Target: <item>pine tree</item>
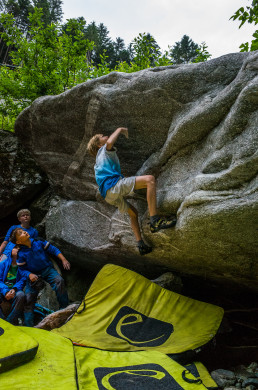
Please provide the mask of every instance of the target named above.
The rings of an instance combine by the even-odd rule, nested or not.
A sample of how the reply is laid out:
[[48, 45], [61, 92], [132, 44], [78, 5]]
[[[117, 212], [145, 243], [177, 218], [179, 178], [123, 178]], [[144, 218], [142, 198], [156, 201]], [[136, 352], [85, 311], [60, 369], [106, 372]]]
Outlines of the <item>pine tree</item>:
[[49, 25], [53, 23], [61, 22], [63, 13], [62, 10], [62, 0], [33, 0], [33, 3], [34, 7], [41, 8], [43, 11], [43, 21], [45, 26]]
[[128, 50], [126, 48], [124, 40], [120, 37], [117, 37], [115, 41], [113, 43], [113, 53], [114, 51], [113, 57], [110, 58], [110, 64], [111, 68], [116, 68], [114, 67], [118, 65], [118, 63], [125, 62], [129, 64], [130, 64], [130, 54]]
[[189, 36], [185, 35], [184, 35], [181, 40], [180, 42], [176, 42], [174, 46], [172, 48], [170, 52], [170, 55], [172, 59], [173, 63], [177, 64], [193, 62], [196, 57], [197, 57], [198, 53], [197, 49], [200, 49], [199, 45], [193, 42], [193, 41]]
[[97, 26], [94, 21], [87, 26], [85, 36], [88, 40], [93, 41], [95, 45], [93, 50], [87, 54], [88, 59], [95, 65], [99, 65], [102, 61], [103, 56], [105, 57], [107, 62], [110, 64], [114, 56], [114, 49], [112, 41], [109, 36], [109, 32], [106, 26], [102, 22]]

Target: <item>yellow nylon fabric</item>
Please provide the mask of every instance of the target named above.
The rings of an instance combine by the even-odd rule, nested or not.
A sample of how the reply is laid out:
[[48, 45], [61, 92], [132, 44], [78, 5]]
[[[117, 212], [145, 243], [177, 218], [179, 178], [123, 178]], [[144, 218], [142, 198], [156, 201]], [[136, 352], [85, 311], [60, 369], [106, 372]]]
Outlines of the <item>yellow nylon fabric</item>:
[[[209, 373], [205, 366], [200, 362], [195, 362], [192, 364], [194, 364], [204, 385], [207, 388], [218, 388], [218, 386]], [[187, 369], [187, 366], [186, 367]]]
[[[182, 374], [186, 369], [162, 353], [155, 351], [125, 352], [114, 352], [98, 350], [93, 348], [86, 348], [74, 346], [77, 369], [79, 386], [80, 390], [125, 390], [134, 388], [138, 388], [142, 390], [160, 389], [181, 390], [208, 390], [200, 383], [189, 383], [183, 380]], [[192, 374], [187, 373], [187, 378], [193, 380], [197, 379]]]
[[[39, 343], [38, 352], [33, 360], [9, 371], [0, 374], [0, 390], [44, 390], [48, 389], [55, 390], [77, 390], [76, 379], [76, 375], [73, 346], [72, 343], [67, 339], [41, 329], [21, 327], [16, 327], [17, 331], [14, 343], [18, 345], [23, 338], [32, 338]], [[2, 342], [1, 347], [2, 350]]]
[[72, 319], [60, 328], [53, 330], [53, 332], [69, 338], [75, 342], [90, 347], [113, 351], [157, 350], [166, 354], [179, 353], [202, 346], [212, 339], [216, 333], [223, 316], [223, 308], [191, 299], [160, 287], [137, 273], [115, 265], [110, 264], [103, 267], [95, 279], [79, 309]]
[[22, 364], [23, 361], [32, 359], [35, 355], [37, 351], [38, 344], [36, 340], [29, 336], [24, 333], [15, 326], [1, 319], [0, 320], [0, 372], [2, 372], [8, 364], [8, 368]]

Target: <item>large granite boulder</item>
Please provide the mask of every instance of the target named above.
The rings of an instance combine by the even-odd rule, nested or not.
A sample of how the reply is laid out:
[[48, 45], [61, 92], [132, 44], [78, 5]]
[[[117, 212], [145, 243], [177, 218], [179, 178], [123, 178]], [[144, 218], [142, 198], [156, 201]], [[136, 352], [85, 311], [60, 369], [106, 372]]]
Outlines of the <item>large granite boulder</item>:
[[[57, 240], [76, 262], [90, 266], [99, 266], [108, 261], [138, 269], [149, 264], [164, 266], [169, 269], [219, 280], [236, 282], [257, 289], [257, 245], [255, 225], [257, 218], [257, 185], [258, 65], [258, 52], [230, 54], [204, 63], [154, 68], [131, 74], [115, 73], [81, 84], [58, 96], [48, 96], [37, 99], [32, 105], [21, 113], [16, 122], [16, 134], [47, 174], [58, 194], [63, 198], [50, 209], [46, 222], [46, 230], [49, 238]], [[139, 193], [133, 201], [140, 211], [142, 227], [146, 238], [156, 249], [143, 259], [138, 255], [130, 228], [128, 217], [120, 214], [113, 208], [105, 204], [98, 194], [93, 171], [94, 159], [86, 153], [86, 145], [91, 136], [96, 133], [110, 134], [117, 126], [127, 126], [129, 130], [129, 140], [122, 137], [117, 142], [123, 174], [128, 175], [152, 173], [156, 176], [158, 205], [161, 213], [177, 213], [178, 221], [175, 229], [153, 234], [149, 232], [146, 202]]]
[[0, 218], [3, 218], [24, 205], [24, 204], [30, 200], [38, 193], [47, 186], [48, 181], [46, 176], [29, 153], [18, 140], [13, 133], [0, 130], [0, 179], [1, 183], [0, 188]]

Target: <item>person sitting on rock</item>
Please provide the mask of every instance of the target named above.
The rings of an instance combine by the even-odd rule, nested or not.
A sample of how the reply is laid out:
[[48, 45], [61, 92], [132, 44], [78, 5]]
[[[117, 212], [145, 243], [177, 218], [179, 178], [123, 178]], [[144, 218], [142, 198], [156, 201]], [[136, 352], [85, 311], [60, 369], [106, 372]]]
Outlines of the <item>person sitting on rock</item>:
[[26, 283], [27, 275], [18, 267], [16, 263], [18, 248], [14, 247], [12, 251], [12, 255], [11, 252], [4, 261], [0, 262], [0, 318], [6, 320], [14, 325], [18, 325], [18, 318], [21, 318], [23, 315], [25, 299], [25, 295], [23, 291], [22, 291]]
[[138, 212], [124, 197], [133, 194], [134, 190], [147, 188], [147, 200], [150, 217], [150, 229], [152, 233], [158, 232], [159, 230], [173, 227], [176, 223], [176, 218], [171, 219], [157, 214], [156, 201], [156, 185], [154, 176], [150, 175], [140, 176], [136, 176], [125, 178], [121, 173], [120, 163], [114, 145], [118, 138], [121, 134], [128, 138], [128, 128], [120, 127], [115, 130], [109, 137], [102, 134], [97, 134], [92, 137], [88, 143], [87, 148], [90, 154], [96, 157], [96, 162], [94, 167], [96, 180], [100, 193], [107, 203], [115, 206], [123, 213], [128, 212], [131, 222], [131, 226], [135, 236], [140, 254], [143, 255], [150, 253], [153, 249], [143, 241], [140, 230], [138, 219]]
[[27, 209], [22, 209], [18, 211], [17, 216], [18, 219], [20, 223], [19, 225], [15, 225], [11, 226], [7, 233], [3, 242], [0, 247], [0, 256], [3, 253], [7, 254], [6, 255], [11, 252], [14, 247], [14, 244], [9, 241], [12, 233], [14, 229], [18, 228], [18, 227], [23, 229], [28, 232], [31, 238], [37, 238], [38, 236], [38, 231], [34, 228], [30, 226], [31, 218], [31, 214], [29, 210]]
[[26, 300], [24, 310], [24, 326], [34, 326], [34, 317], [33, 313], [39, 290], [36, 282], [40, 282], [42, 280], [48, 282], [56, 294], [60, 309], [65, 308], [69, 303], [68, 296], [63, 279], [54, 268], [52, 263], [47, 254], [57, 256], [62, 262], [64, 269], [69, 270], [70, 268], [70, 263], [62, 254], [59, 249], [44, 240], [31, 239], [29, 233], [20, 228], [16, 228], [12, 233], [10, 241], [19, 246], [18, 256], [16, 261], [19, 268], [25, 272], [28, 278], [25, 289]]

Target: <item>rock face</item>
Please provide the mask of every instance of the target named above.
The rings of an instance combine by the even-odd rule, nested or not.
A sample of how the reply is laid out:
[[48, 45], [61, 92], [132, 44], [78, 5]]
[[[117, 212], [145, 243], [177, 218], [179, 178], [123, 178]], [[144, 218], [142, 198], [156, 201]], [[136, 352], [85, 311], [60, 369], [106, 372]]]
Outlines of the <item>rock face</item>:
[[[257, 255], [255, 223], [257, 219], [257, 184], [258, 68], [258, 52], [230, 54], [205, 63], [155, 68], [131, 74], [115, 73], [82, 84], [58, 96], [48, 96], [37, 99], [32, 105], [21, 113], [16, 122], [16, 134], [47, 174], [58, 194], [63, 198], [50, 209], [46, 224], [47, 238], [54, 239], [71, 255], [73, 261], [93, 267], [109, 262], [139, 269], [150, 264], [164, 266], [169, 269], [219, 280], [236, 282], [257, 289], [257, 266], [255, 262]], [[96, 187], [93, 168], [94, 160], [86, 152], [86, 145], [91, 136], [96, 133], [110, 134], [118, 126], [127, 126], [129, 130], [129, 140], [122, 137], [117, 142], [122, 170], [125, 175], [139, 175], [152, 173], [156, 176], [158, 205], [161, 213], [177, 213], [178, 221], [175, 229], [151, 235], [147, 223], [147, 205], [141, 194], [136, 196], [133, 202], [139, 210], [144, 234], [148, 242], [153, 244], [155, 251], [143, 258], [138, 256], [127, 216], [122, 215], [101, 200]]]
[[4, 131], [0, 131], [0, 179], [1, 183], [0, 188], [0, 217], [3, 218], [24, 204], [25, 200], [28, 201], [32, 198], [47, 185], [47, 177], [37, 165], [30, 155], [12, 133]]

